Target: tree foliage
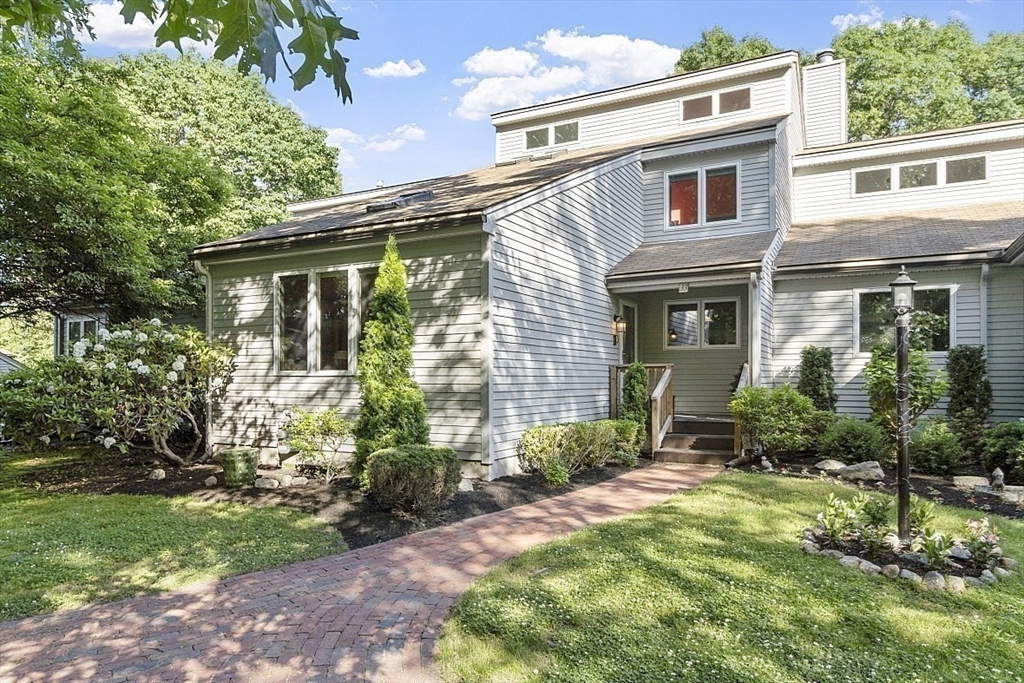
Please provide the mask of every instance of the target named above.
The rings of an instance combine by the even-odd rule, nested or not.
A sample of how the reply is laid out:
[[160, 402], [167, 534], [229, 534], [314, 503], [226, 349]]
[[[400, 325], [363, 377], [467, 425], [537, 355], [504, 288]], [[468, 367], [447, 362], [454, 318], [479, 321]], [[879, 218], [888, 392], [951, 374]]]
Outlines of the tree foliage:
[[642, 363], [634, 362], [627, 369], [623, 378], [622, 401], [620, 416], [622, 420], [629, 420], [637, 423], [642, 431], [646, 429], [648, 414], [648, 407], [650, 400], [648, 392], [648, 373]]
[[360, 415], [355, 429], [356, 451], [350, 465], [351, 473], [366, 486], [365, 468], [369, 455], [381, 449], [404, 445], [429, 445], [429, 428], [424, 394], [410, 373], [413, 363], [412, 348], [414, 337], [406, 286], [406, 272], [400, 256], [396, 240], [392, 234], [386, 245], [383, 261], [376, 278], [363, 340], [360, 345], [357, 374], [361, 393]]
[[763, 36], [755, 35], [747, 35], [738, 39], [719, 25], [715, 25], [711, 28], [702, 30], [701, 38], [683, 49], [675, 66], [675, 73], [680, 74], [723, 65], [776, 53], [782, 51]]
[[[897, 433], [896, 391], [896, 360], [893, 350], [885, 347], [877, 347], [872, 350], [871, 357], [864, 370], [865, 383], [864, 388], [868, 395], [873, 420], [885, 429], [895, 444]], [[908, 360], [909, 412], [908, 423], [912, 428], [925, 412], [936, 406], [947, 390], [948, 384], [945, 373], [940, 370], [932, 370], [927, 354], [922, 350], [910, 349]]]
[[[279, 0], [272, 2], [239, 3], [233, 0], [121, 0], [121, 12], [126, 24], [134, 23], [140, 14], [156, 24], [155, 46], [171, 43], [181, 52], [183, 39], [214, 44], [214, 58], [221, 60], [236, 58], [239, 71], [247, 74], [255, 66], [267, 80], [276, 80], [278, 57], [284, 63], [297, 91], [311, 83], [320, 71], [331, 80], [343, 103], [353, 99], [346, 77], [347, 59], [339, 52], [338, 45], [342, 40], [358, 40], [358, 33], [342, 24], [326, 0]], [[67, 56], [80, 51], [77, 35], [84, 34], [94, 37], [90, 24], [89, 0], [61, 0], [46, 2], [35, 0], [7, 0], [0, 3], [0, 43], [21, 44], [30, 36], [55, 42]], [[302, 56], [302, 62], [293, 69], [287, 58], [278, 32], [295, 30], [299, 32], [287, 46], [289, 54]]]
[[801, 353], [800, 375], [797, 386], [798, 391], [812, 400], [817, 410], [835, 412], [838, 397], [835, 391], [832, 349], [828, 347], [818, 347], [808, 344]]

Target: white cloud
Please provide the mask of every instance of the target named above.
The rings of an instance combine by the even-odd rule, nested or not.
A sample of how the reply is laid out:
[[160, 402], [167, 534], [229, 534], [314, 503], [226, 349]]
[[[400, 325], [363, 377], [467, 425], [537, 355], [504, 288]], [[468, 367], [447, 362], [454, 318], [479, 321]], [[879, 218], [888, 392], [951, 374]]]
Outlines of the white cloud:
[[877, 30], [883, 23], [884, 12], [878, 7], [874, 5], [870, 5], [866, 8], [866, 12], [856, 13], [850, 13], [843, 15], [836, 15], [831, 19], [831, 24], [840, 32], [857, 25], [866, 25]]
[[954, 9], [949, 11], [949, 17], [956, 20], [965, 21], [968, 19], [968, 15], [965, 13]]
[[470, 86], [462, 95], [454, 115], [473, 120], [485, 118], [493, 112], [532, 105], [560, 98], [662, 77], [670, 73], [679, 55], [679, 49], [659, 44], [653, 41], [614, 34], [591, 36], [551, 29], [530, 43], [539, 53], [513, 48], [498, 50], [486, 47], [463, 62], [467, 71], [483, 78], [466, 77], [453, 79], [452, 84], [457, 87]]
[[393, 136], [399, 139], [417, 141], [426, 139], [426, 131], [414, 123], [412, 124], [405, 124], [395, 129], [392, 133]]
[[375, 78], [383, 78], [387, 77], [398, 78], [406, 78], [418, 76], [426, 72], [428, 68], [418, 59], [414, 59], [408, 63], [403, 58], [396, 62], [392, 61], [387, 61], [378, 67], [366, 67], [362, 70], [364, 74]]
[[358, 168], [358, 163], [356, 158], [349, 145], [358, 145], [364, 143], [364, 137], [350, 130], [341, 127], [327, 129], [327, 136], [326, 141], [328, 145], [339, 148], [338, 159], [338, 168], [343, 169]]
[[[95, 44], [128, 50], [150, 49], [156, 47], [154, 23], [141, 14], [137, 14], [131, 24], [126, 24], [120, 13], [121, 4], [110, 2], [96, 2], [88, 6], [92, 14], [89, 22], [95, 35]], [[214, 46], [186, 39], [181, 41], [183, 49], [193, 48], [207, 56], [213, 55]], [[86, 34], [78, 37], [86, 43], [90, 40]], [[168, 42], [161, 47], [175, 49]]]
[[375, 152], [384, 152], [384, 153], [396, 151], [405, 145], [407, 141], [406, 139], [387, 139], [383, 140], [376, 140], [368, 142], [363, 148]]
[[486, 47], [466, 59], [463, 65], [469, 73], [486, 76], [506, 76], [527, 75], [538, 63], [538, 56], [530, 52], [512, 47], [498, 50]]

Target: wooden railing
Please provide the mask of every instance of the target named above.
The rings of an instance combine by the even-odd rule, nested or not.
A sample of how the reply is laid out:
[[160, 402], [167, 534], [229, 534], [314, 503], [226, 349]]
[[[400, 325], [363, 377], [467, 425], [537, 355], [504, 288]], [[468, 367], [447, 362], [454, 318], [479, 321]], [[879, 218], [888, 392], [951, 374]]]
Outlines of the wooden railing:
[[[661, 448], [665, 436], [672, 428], [674, 404], [673, 383], [673, 364], [643, 364], [647, 371], [649, 403], [648, 404], [647, 446], [653, 452]], [[610, 407], [610, 417], [615, 420], [620, 416], [623, 376], [629, 365], [610, 366], [609, 391], [611, 400]]]

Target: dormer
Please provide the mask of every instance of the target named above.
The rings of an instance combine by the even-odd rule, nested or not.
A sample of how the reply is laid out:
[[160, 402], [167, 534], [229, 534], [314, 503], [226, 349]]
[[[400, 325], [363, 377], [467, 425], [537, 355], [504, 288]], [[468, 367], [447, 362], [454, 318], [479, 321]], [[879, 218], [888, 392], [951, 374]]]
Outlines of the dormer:
[[676, 134], [707, 127], [791, 113], [797, 109], [799, 55], [795, 52], [786, 52], [733, 64], [494, 114], [491, 118], [496, 130], [496, 164], [530, 157]]

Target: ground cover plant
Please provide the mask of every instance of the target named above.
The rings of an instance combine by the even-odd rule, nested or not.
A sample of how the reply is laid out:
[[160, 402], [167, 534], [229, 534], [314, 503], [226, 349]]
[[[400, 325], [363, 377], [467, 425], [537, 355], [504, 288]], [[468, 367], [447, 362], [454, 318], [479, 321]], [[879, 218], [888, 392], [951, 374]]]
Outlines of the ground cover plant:
[[[805, 556], [795, 548], [803, 528], [810, 526], [830, 493], [849, 496], [849, 488], [822, 482], [740, 473], [722, 475], [659, 506], [612, 523], [597, 526], [530, 551], [492, 571], [465, 594], [446, 625], [436, 653], [447, 680], [474, 681], [900, 681], [1015, 681], [1024, 673], [1024, 592], [1020, 575], [984, 590], [961, 594], [924, 592], [906, 584], [850, 571], [829, 558]], [[1013, 556], [1024, 552], [1024, 523], [997, 518], [1004, 550]], [[936, 525], [959, 529], [971, 514], [964, 511], [936, 506]]]
[[193, 496], [53, 494], [31, 484], [32, 476], [45, 475], [45, 470], [71, 466], [96, 458], [121, 458], [115, 450], [95, 453], [80, 449], [40, 454], [0, 454], [0, 605], [0, 621], [87, 604], [172, 589], [194, 582], [249, 572], [345, 551], [346, 547], [340, 535], [323, 522], [299, 511], [282, 507], [257, 507], [235, 502], [205, 502]]

